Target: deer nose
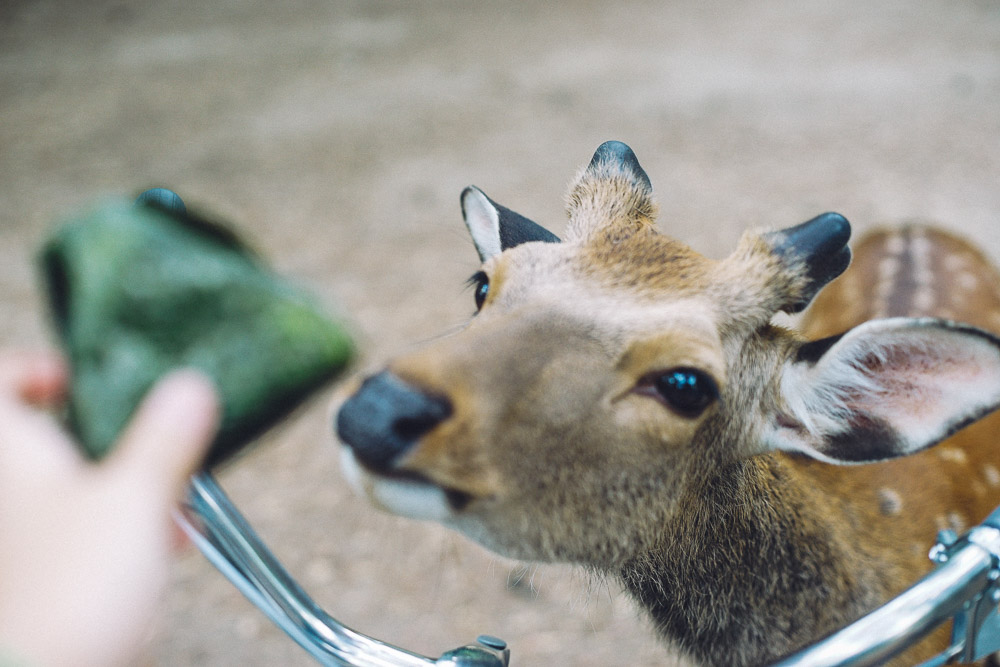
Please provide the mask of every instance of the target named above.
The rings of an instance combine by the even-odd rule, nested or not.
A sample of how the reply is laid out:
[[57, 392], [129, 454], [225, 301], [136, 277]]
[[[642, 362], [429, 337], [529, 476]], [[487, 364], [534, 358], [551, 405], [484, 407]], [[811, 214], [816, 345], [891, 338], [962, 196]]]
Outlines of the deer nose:
[[341, 441], [351, 448], [359, 462], [376, 471], [387, 471], [425, 435], [452, 414], [452, 404], [447, 398], [431, 395], [405, 382], [389, 371], [383, 371], [365, 380], [357, 392], [342, 405], [336, 417], [336, 430]]

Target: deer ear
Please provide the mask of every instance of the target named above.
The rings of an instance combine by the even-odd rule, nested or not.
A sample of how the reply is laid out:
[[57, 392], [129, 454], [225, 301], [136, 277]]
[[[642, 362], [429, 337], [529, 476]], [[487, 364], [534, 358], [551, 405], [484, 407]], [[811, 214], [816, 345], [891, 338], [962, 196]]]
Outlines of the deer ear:
[[485, 261], [505, 250], [529, 241], [559, 242], [559, 238], [539, 225], [517, 213], [495, 203], [480, 190], [474, 186], [469, 186], [462, 192], [461, 201], [463, 216], [481, 260]]
[[780, 380], [784, 409], [776, 418], [766, 439], [776, 449], [800, 452], [824, 461], [839, 463], [863, 463], [889, 459], [913, 453], [933, 445], [1000, 406], [1000, 339], [979, 329], [935, 319], [894, 318], [867, 322], [842, 335], [804, 344], [786, 368]]

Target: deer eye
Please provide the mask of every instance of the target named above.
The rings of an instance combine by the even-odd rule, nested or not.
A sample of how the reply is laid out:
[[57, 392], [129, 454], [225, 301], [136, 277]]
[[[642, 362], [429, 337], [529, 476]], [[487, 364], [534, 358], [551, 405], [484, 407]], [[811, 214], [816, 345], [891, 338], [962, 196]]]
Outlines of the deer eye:
[[473, 275], [469, 280], [469, 284], [473, 286], [474, 291], [474, 295], [477, 311], [482, 309], [489, 292], [489, 278], [484, 272], [480, 271]]
[[719, 390], [714, 380], [706, 374], [698, 369], [681, 367], [667, 371], [652, 378], [650, 387], [662, 401], [682, 416], [689, 418], [694, 418], [698, 416], [719, 397]]

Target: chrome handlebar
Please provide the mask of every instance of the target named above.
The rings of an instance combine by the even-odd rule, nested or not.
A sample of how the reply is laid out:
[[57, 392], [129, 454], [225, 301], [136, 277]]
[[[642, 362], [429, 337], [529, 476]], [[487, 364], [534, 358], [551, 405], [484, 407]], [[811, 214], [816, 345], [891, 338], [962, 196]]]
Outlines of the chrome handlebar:
[[1000, 650], [1000, 625], [997, 614], [997, 604], [1000, 594], [997, 580], [1000, 575], [1000, 530], [985, 523], [972, 529], [960, 541], [949, 531], [941, 531], [938, 543], [931, 549], [931, 558], [939, 563], [938, 567], [905, 592], [857, 621], [809, 647], [777, 663], [772, 667], [827, 667], [842, 666], [861, 667], [880, 664], [904, 651], [950, 618], [954, 620], [951, 643], [948, 649], [918, 667], [934, 667], [955, 661], [972, 662]]
[[[999, 507], [983, 522], [960, 538], [950, 531], [942, 531], [929, 556], [939, 565], [907, 591], [850, 625], [811, 646], [777, 662], [772, 667], [861, 667], [879, 664], [899, 654], [951, 618], [953, 622], [950, 648], [918, 667], [935, 667], [955, 661], [972, 662], [1000, 650], [1000, 511]], [[278, 627], [323, 665], [365, 667], [508, 667], [510, 653], [505, 641], [483, 634], [475, 643], [449, 651], [435, 659], [407, 651], [352, 630], [323, 611], [294, 580], [265, 545], [210, 474], [203, 472], [192, 478], [184, 511], [177, 514], [177, 521], [208, 560]]]
[[483, 635], [475, 643], [452, 650], [435, 659], [419, 655], [356, 632], [325, 613], [294, 580], [265, 545], [210, 474], [203, 472], [192, 478], [183, 512], [178, 512], [176, 519], [186, 533], [207, 559], [274, 623], [294, 640], [322, 665], [368, 667], [508, 667], [509, 650], [503, 640]]

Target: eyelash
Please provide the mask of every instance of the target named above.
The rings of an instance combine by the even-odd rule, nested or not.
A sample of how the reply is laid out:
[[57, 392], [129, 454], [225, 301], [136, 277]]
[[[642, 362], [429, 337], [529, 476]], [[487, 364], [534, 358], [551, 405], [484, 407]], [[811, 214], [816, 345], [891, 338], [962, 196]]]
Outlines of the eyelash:
[[474, 289], [474, 296], [478, 312], [482, 309], [489, 291], [489, 277], [484, 271], [477, 271], [466, 283]]

